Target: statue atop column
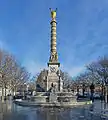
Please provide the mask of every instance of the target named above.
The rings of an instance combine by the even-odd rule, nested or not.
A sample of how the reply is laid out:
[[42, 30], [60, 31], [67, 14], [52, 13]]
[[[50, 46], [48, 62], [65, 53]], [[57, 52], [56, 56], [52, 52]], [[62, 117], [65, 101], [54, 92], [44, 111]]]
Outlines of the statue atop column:
[[52, 20], [53, 20], [57, 17], [56, 16], [57, 7], [56, 10], [52, 10], [50, 7], [51, 15]]

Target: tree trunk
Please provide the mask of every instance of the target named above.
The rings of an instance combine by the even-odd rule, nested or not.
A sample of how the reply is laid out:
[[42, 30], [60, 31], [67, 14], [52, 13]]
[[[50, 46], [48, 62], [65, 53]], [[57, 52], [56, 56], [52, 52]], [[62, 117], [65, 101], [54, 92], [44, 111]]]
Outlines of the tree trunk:
[[101, 90], [101, 100], [104, 100], [104, 85], [102, 83]]
[[6, 100], [6, 85], [5, 88], [5, 95], [4, 99]]
[[84, 97], [85, 90], [83, 87], [83, 95]]
[[16, 86], [14, 89], [14, 96], [16, 96]]
[[77, 86], [77, 93], [79, 96], [79, 86]]
[[2, 102], [4, 102], [4, 86], [2, 84]]

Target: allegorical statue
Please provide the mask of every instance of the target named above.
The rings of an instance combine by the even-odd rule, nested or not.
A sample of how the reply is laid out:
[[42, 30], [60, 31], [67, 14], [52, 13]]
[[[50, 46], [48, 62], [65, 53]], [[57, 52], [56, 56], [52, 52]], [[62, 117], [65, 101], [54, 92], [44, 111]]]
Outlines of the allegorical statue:
[[57, 7], [56, 10], [52, 10], [50, 7], [51, 13], [51, 18], [54, 19], [56, 18], [56, 15]]
[[58, 61], [58, 57], [57, 52], [55, 53], [51, 53], [50, 60], [51, 61]]

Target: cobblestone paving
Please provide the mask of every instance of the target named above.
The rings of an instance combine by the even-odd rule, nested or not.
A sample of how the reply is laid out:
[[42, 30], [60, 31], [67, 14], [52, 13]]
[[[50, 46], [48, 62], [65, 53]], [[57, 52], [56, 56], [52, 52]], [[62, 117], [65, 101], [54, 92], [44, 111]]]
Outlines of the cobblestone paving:
[[102, 104], [100, 101], [96, 101], [92, 104], [94, 105], [90, 105], [81, 107], [75, 107], [70, 109], [56, 108], [32, 108], [17, 106], [15, 104], [11, 104], [11, 102], [7, 102], [3, 104], [0, 104], [0, 120], [108, 120], [108, 105], [105, 106], [103, 102]]

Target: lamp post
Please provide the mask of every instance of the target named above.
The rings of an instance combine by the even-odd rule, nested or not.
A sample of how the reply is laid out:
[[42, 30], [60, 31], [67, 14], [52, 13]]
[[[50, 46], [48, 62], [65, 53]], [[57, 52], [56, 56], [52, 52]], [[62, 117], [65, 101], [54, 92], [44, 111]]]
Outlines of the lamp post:
[[23, 94], [24, 100], [26, 98], [25, 95], [25, 93], [27, 85], [28, 84], [24, 83], [23, 88]]
[[106, 79], [105, 82], [105, 103], [108, 103], [108, 79]]
[[85, 93], [85, 84], [83, 82], [82, 87], [83, 91], [82, 89], [83, 92], [83, 97]]
[[91, 95], [91, 99], [93, 103], [94, 101], [94, 95], [93, 97], [95, 87], [93, 83], [90, 85]]
[[104, 99], [104, 87], [105, 87], [103, 79], [101, 79], [102, 83], [101, 84], [101, 101], [105, 100]]
[[28, 94], [29, 86], [29, 85], [27, 85], [27, 92]]
[[103, 78], [104, 78], [103, 83], [105, 90], [104, 89], [105, 95], [105, 103], [108, 103], [108, 71], [107, 73], [108, 69], [108, 68], [102, 68], [102, 72]]
[[2, 87], [2, 94], [1, 99], [2, 97], [2, 102], [4, 102], [4, 87], [3, 80], [3, 76], [1, 72], [0, 74], [1, 81]]

